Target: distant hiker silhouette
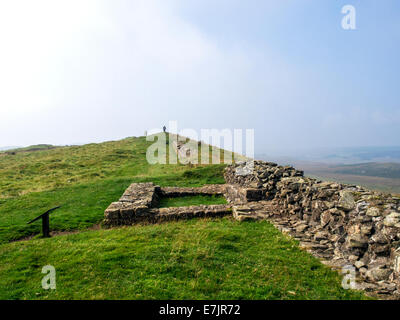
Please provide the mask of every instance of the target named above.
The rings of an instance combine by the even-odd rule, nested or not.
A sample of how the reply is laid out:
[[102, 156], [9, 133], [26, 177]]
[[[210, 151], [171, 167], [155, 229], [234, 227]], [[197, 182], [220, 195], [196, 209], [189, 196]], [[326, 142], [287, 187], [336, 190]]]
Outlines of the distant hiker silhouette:
[[166, 126], [163, 126], [163, 130], [165, 134], [166, 131]]

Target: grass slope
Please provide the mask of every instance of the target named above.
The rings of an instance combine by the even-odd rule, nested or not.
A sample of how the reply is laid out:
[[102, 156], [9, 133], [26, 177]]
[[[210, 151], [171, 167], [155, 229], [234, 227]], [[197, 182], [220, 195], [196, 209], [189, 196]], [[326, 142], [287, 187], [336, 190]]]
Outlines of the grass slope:
[[[71, 235], [39, 240], [19, 242], [0, 246], [0, 274], [0, 299], [6, 299], [360, 299], [365, 298], [361, 293], [342, 289], [340, 285], [340, 276], [300, 249], [296, 242], [287, 238], [267, 222], [247, 223], [239, 223], [230, 218], [213, 220], [197, 219], [186, 221], [144, 226], [137, 226], [108, 230], [89, 231]], [[41, 289], [41, 268], [49, 264], [56, 268], [57, 289], [52, 292]]]
[[[162, 186], [201, 186], [205, 184], [224, 183], [222, 172], [224, 165], [193, 166], [173, 165], [149, 165], [145, 159], [146, 149], [151, 143], [142, 138], [129, 138], [124, 140], [76, 147], [67, 147], [0, 156], [0, 299], [186, 299], [357, 299], [365, 297], [360, 293], [343, 290], [340, 285], [340, 276], [324, 266], [307, 253], [299, 249], [296, 242], [287, 239], [267, 222], [251, 223], [239, 223], [229, 218], [214, 220], [196, 220], [166, 223], [158, 225], [137, 226], [108, 230], [88, 230], [75, 234], [9, 243], [9, 241], [40, 232], [40, 224], [26, 225], [29, 220], [55, 205], [62, 205], [61, 209], [51, 215], [51, 230], [83, 230], [101, 221], [106, 207], [113, 201], [117, 200], [130, 183], [152, 181]], [[57, 291], [46, 291], [41, 288], [42, 266], [53, 265], [57, 272]]]
[[51, 214], [51, 230], [60, 231], [66, 231], [76, 229], [83, 229], [100, 222], [104, 216], [104, 211], [111, 202], [118, 200], [125, 189], [133, 182], [153, 182], [162, 186], [201, 186], [205, 184], [224, 183], [222, 172], [224, 165], [195, 166], [191, 167], [180, 165], [149, 165], [145, 159], [146, 149], [151, 143], [142, 138], [130, 138], [119, 141], [93, 144], [78, 147], [66, 147], [43, 151], [30, 152], [0, 157], [0, 243], [6, 242], [39, 233], [41, 227], [39, 222], [32, 225], [25, 224], [30, 220], [53, 206], [61, 205], [62, 208]]

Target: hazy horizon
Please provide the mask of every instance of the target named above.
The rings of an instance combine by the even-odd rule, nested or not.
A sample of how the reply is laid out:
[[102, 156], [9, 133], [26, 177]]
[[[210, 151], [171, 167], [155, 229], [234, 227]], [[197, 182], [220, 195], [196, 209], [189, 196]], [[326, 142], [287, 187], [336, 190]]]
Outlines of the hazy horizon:
[[[35, 1], [18, 0], [0, 2], [0, 35], [2, 39], [0, 54], [0, 146], [25, 146], [44, 143], [59, 145], [99, 142], [143, 135], [146, 130], [160, 128], [171, 120], [177, 120], [179, 128], [255, 129], [255, 154], [270, 151], [349, 147], [398, 146], [400, 133], [399, 79], [400, 63], [400, 4], [394, 0], [379, 3], [371, 0], [338, 1], [296, 0], [278, 1], [195, 1], [161, 0], [143, 1], [113, 0], [62, 1], [40, 0]], [[341, 28], [342, 6], [352, 4], [356, 8], [357, 30], [345, 30]]]
[[[278, 150], [261, 150], [261, 152], [255, 152], [254, 159], [270, 161], [280, 163], [292, 163], [293, 161], [297, 164], [306, 163], [344, 164], [350, 164], [369, 163], [373, 162], [378, 163], [400, 163], [400, 146], [385, 146], [387, 147], [378, 146], [370, 147], [359, 146], [355, 147], [350, 147], [336, 148], [334, 147], [294, 149]], [[4, 151], [26, 147], [30, 146], [0, 146], [0, 151]], [[71, 146], [77, 146], [95, 143], [93, 142], [83, 142], [81, 143], [74, 143], [66, 145], [53, 145], [58, 147]]]

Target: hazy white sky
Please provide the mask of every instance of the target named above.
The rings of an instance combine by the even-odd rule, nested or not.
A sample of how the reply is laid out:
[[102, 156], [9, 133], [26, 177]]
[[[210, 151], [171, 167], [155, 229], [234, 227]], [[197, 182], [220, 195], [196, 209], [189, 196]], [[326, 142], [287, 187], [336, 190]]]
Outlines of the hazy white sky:
[[284, 0], [279, 1], [143, 0], [0, 0], [0, 146], [44, 143], [61, 144], [103, 141], [141, 135], [147, 130], [159, 127], [171, 120], [177, 120], [180, 128], [254, 128], [258, 154], [269, 148], [315, 147], [320, 146], [397, 145], [400, 136], [399, 75], [400, 11], [398, 2], [387, 0], [384, 7], [376, 1], [352, 1], [357, 10], [357, 31], [341, 30], [341, 7], [351, 1]]

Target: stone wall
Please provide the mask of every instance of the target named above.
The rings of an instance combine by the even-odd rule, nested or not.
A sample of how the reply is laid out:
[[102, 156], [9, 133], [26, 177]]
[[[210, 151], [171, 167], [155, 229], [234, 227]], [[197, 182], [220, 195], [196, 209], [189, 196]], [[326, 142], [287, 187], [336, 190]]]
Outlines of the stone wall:
[[[302, 176], [304, 173], [291, 167], [283, 167], [269, 162], [255, 161], [253, 171], [247, 175], [237, 175], [245, 166], [244, 162], [227, 167], [225, 171], [225, 180], [231, 185], [227, 187], [227, 198], [233, 205], [233, 216], [240, 220], [253, 219], [268, 219], [285, 232], [300, 240], [302, 246], [331, 266], [342, 267], [346, 265], [354, 266], [359, 280], [359, 287], [373, 292], [395, 296], [400, 293], [399, 275], [400, 271], [400, 198], [391, 195], [367, 190], [361, 187], [320, 181]], [[254, 193], [261, 197], [254, 202]]]
[[171, 208], [157, 208], [160, 197], [175, 197], [199, 195], [223, 195], [225, 192], [225, 185], [209, 185], [199, 188], [191, 188], [169, 187], [162, 188], [151, 183], [132, 183], [117, 202], [113, 202], [105, 211], [103, 224], [108, 226], [129, 225], [142, 222], [154, 223], [173, 220], [184, 219], [199, 217], [217, 217], [232, 214], [231, 205], [206, 205]]
[[145, 219], [145, 217], [149, 215], [149, 209], [156, 206], [158, 202], [158, 194], [160, 191], [160, 187], [156, 186], [152, 183], [134, 183], [129, 186], [123, 194], [118, 202], [114, 202], [105, 210], [104, 223], [106, 225], [127, 225]]
[[[361, 187], [329, 182], [323, 182], [303, 176], [303, 172], [290, 167], [256, 160], [253, 167], [243, 162], [228, 166], [225, 170], [226, 185], [210, 185], [199, 188], [160, 187], [150, 183], [134, 183], [124, 192], [119, 201], [112, 203], [105, 212], [104, 224], [109, 226], [128, 225], [140, 222], [156, 223], [157, 222], [198, 217], [216, 217], [233, 214], [234, 218], [240, 221], [266, 219], [270, 221], [283, 232], [288, 234], [300, 241], [300, 246], [310, 252], [328, 265], [340, 269], [344, 266], [354, 268], [357, 275], [357, 287], [390, 298], [400, 298], [400, 198], [387, 194], [371, 191]], [[206, 195], [224, 195], [228, 201], [229, 205], [211, 205], [171, 208], [157, 208], [160, 197], [178, 197], [201, 194]]]
[[206, 185], [202, 187], [166, 187], [160, 188], [159, 195], [166, 197], [181, 197], [185, 196], [206, 195], [224, 195], [225, 193], [226, 185]]

